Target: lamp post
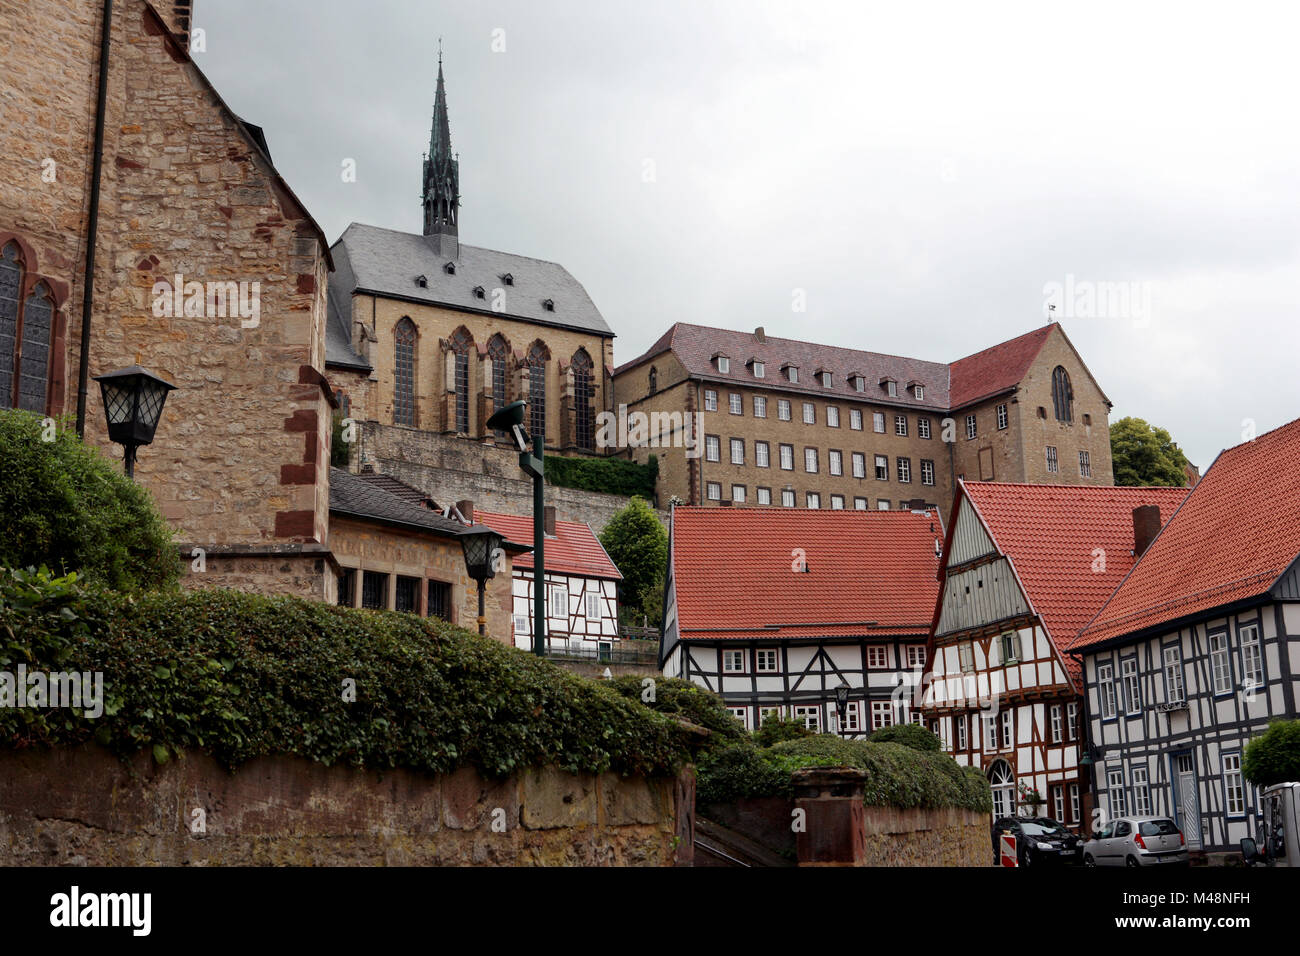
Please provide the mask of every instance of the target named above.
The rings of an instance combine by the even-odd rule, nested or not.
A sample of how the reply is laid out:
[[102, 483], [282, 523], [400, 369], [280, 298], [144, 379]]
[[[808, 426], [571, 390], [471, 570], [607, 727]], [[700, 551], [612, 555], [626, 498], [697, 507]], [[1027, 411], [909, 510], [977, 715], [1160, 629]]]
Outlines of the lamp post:
[[[545, 623], [544, 510], [544, 438], [540, 435], [531, 438], [523, 428], [524, 414], [527, 402], [518, 400], [505, 406], [493, 414], [486, 423], [488, 428], [511, 435], [520, 453], [519, 460], [522, 470], [533, 478], [534, 543], [533, 620], [533, 653], [540, 657], [545, 655]], [[530, 440], [534, 450], [530, 453], [529, 448]]]
[[838, 721], [839, 732], [841, 737], [845, 737], [845, 725], [849, 693], [850, 689], [846, 682], [842, 681], [835, 689], [836, 708]]
[[466, 530], [460, 535], [468, 576], [477, 582], [478, 600], [478, 633], [485, 636], [485, 588], [487, 580], [496, 577], [495, 558], [500, 552], [504, 537], [483, 524]]
[[168, 393], [177, 387], [139, 366], [135, 365], [94, 377], [100, 384], [110, 440], [124, 447], [124, 466], [127, 477], [133, 479], [137, 447], [152, 443]]

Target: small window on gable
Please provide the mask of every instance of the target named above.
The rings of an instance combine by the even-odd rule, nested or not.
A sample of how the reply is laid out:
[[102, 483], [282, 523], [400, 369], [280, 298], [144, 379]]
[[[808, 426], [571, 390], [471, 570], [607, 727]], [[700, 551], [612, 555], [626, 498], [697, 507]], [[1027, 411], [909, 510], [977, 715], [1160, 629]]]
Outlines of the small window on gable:
[[914, 397], [918, 400], [924, 400], [925, 395], [924, 388], [922, 384], [917, 383], [913, 385], [913, 391]]
[[447, 262], [444, 266], [444, 272], [447, 274], [456, 274], [456, 269], [454, 262]]
[[473, 290], [474, 298], [481, 299], [485, 299], [485, 291], [484, 287], [480, 286], [476, 286]]
[[547, 299], [542, 302], [543, 309], [552, 313], [555, 310], [554, 303], [552, 299]]
[[505, 273], [500, 277], [504, 285], [511, 286], [513, 285], [513, 276], [509, 273]]
[[424, 275], [420, 275], [416, 277], [415, 281], [418, 286], [422, 288], [427, 288], [428, 284], [427, 277]]
[[856, 392], [865, 392], [866, 382], [865, 377], [859, 374], [855, 374], [850, 377], [851, 385]]

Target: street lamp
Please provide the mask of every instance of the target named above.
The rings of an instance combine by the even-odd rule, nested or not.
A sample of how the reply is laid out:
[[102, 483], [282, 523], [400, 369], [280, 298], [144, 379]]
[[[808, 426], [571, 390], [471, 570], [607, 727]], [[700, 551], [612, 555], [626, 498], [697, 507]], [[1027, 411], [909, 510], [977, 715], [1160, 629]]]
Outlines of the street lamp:
[[838, 725], [841, 737], [845, 737], [845, 727], [848, 701], [850, 688], [842, 679], [841, 682], [835, 689], [836, 706], [838, 721]]
[[137, 447], [152, 443], [168, 392], [177, 387], [137, 365], [94, 377], [100, 384], [110, 440], [124, 447], [124, 465], [127, 478], [133, 478]]
[[545, 655], [544, 524], [544, 437], [540, 435], [531, 438], [533, 452], [529, 452], [530, 437], [523, 427], [524, 413], [527, 404], [524, 400], [508, 404], [495, 412], [485, 423], [490, 430], [510, 433], [519, 451], [519, 462], [523, 471], [533, 478], [534, 559], [533, 653], [540, 657]]
[[485, 635], [485, 591], [486, 581], [494, 577], [496, 572], [495, 558], [499, 554], [504, 537], [485, 525], [480, 525], [468, 529], [460, 534], [460, 538], [469, 577], [477, 582], [478, 598], [478, 630], [480, 635]]

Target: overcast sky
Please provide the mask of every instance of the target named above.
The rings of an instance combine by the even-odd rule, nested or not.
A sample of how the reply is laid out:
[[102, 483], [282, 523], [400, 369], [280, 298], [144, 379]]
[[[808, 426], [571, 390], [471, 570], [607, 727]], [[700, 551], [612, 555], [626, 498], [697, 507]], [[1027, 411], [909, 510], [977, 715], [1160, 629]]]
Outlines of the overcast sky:
[[[1133, 414], [1167, 427], [1202, 471], [1220, 450], [1240, 442], [1245, 418], [1262, 433], [1300, 415], [1300, 132], [1294, 100], [1300, 77], [1291, 18], [1273, 7], [1173, 5], [926, 3], [474, 2], [429, 0], [196, 0], [195, 25], [206, 30], [206, 51], [194, 55], [234, 110], [264, 128], [276, 164], [333, 242], [350, 221], [419, 232], [421, 156], [427, 147], [441, 35], [453, 147], [460, 154], [462, 242], [560, 262], [581, 281], [613, 329], [617, 363], [636, 357], [676, 319], [946, 362], [1044, 324], [1054, 290], [1060, 322], [1114, 404], [1110, 420]], [[343, 182], [344, 160], [356, 162], [356, 182]]]

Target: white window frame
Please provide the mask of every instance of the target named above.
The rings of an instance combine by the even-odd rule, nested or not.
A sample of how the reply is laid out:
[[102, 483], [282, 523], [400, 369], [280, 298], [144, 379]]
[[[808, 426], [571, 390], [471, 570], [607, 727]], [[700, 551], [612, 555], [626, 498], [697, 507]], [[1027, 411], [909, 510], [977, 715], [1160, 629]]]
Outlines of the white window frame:
[[[876, 480], [889, 481], [889, 461], [887, 456], [878, 454], [874, 456], [874, 470]], [[884, 474], [880, 474], [883, 466]]]
[[743, 415], [743, 394], [732, 391], [729, 395], [729, 410], [732, 415]]
[[1210, 634], [1208, 638], [1214, 695], [1219, 696], [1230, 694], [1232, 690], [1231, 656], [1227, 629]]
[[1123, 771], [1118, 769], [1108, 771], [1107, 778], [1107, 791], [1108, 805], [1112, 819], [1128, 815], [1126, 794], [1124, 788]]
[[1074, 741], [1077, 739], [1078, 731], [1078, 706], [1077, 702], [1071, 702], [1066, 705], [1066, 726], [1067, 740]]
[[705, 435], [705, 458], [707, 462], [720, 462], [720, 436], [714, 435]]
[[1255, 621], [1238, 625], [1237, 633], [1242, 675], [1242, 686], [1244, 690], [1263, 687], [1265, 677], [1259, 626]]
[[918, 400], [924, 400], [925, 394], [923, 385], [918, 384], [914, 386], [914, 397]]
[[781, 470], [794, 470], [793, 457], [794, 446], [791, 444], [780, 443], [778, 447], [779, 459], [779, 466]]
[[918, 417], [917, 426], [918, 437], [927, 440], [931, 438], [931, 423], [929, 417]]
[[1139, 714], [1141, 710], [1140, 681], [1136, 656], [1121, 658], [1121, 675], [1124, 688], [1126, 711], [1126, 715], [1131, 716]]
[[1049, 445], [1045, 446], [1046, 464], [1046, 469], [1048, 473], [1059, 473], [1057, 450], [1056, 446]]
[[513, 614], [513, 630], [516, 635], [529, 633], [531, 621], [529, 614]]
[[906, 415], [897, 415], [895, 418], [895, 435], [901, 437], [907, 437], [908, 433], [908, 421]]
[[722, 665], [724, 674], [747, 674], [746, 663], [746, 651], [742, 649], [724, 648], [722, 652]]
[[956, 724], [956, 742], [958, 751], [964, 751], [968, 749], [968, 723], [966, 714], [959, 714], [954, 717]]
[[1061, 704], [1055, 704], [1050, 706], [1050, 730], [1052, 743], [1061, 743], [1063, 739], [1062, 708]]
[[998, 430], [1005, 430], [1008, 426], [1008, 405], [1004, 403], [996, 406], [996, 421]]
[[717, 356], [717, 368], [720, 374], [725, 374], [729, 373], [729, 358], [726, 356]]
[[767, 418], [766, 408], [767, 400], [765, 396], [757, 395], [753, 397], [753, 417], [758, 418]]
[[548, 617], [567, 620], [569, 616], [569, 594], [567, 586], [563, 584], [550, 584], [547, 589]]
[[765, 363], [761, 361], [755, 361], [752, 366], [754, 378], [765, 378]]
[[982, 714], [980, 718], [984, 721], [983, 736], [986, 753], [997, 753], [999, 750], [998, 742], [999, 744], [998, 722], [994, 715], [986, 715]]
[[872, 726], [873, 731], [896, 724], [892, 700], [876, 700], [871, 702]]
[[860, 479], [865, 478], [865, 454], [860, 452], [852, 452], [851, 456], [852, 477]]
[[889, 659], [888, 648], [883, 645], [872, 644], [867, 646], [867, 663], [868, 669], [887, 669], [889, 666]]
[[781, 496], [782, 507], [787, 507], [792, 508], [797, 506], [796, 493], [791, 489], [782, 489]]
[[1080, 788], [1078, 783], [1071, 783], [1069, 786], [1069, 795], [1071, 815], [1070, 818], [1072, 822], [1079, 823], [1081, 811], [1080, 794]]
[[842, 452], [838, 450], [832, 449], [828, 451], [828, 466], [829, 474], [833, 476], [843, 476], [842, 457]]
[[969, 640], [958, 645], [958, 652], [959, 668], [962, 673], [969, 673], [974, 671], [974, 667], [973, 644]]
[[896, 467], [897, 481], [900, 483], [911, 483], [911, 463], [909, 458], [903, 457], [896, 458]]
[[816, 407], [814, 403], [810, 402], [802, 402], [802, 420], [804, 424], [811, 425], [816, 425]]
[[863, 430], [863, 422], [861, 409], [850, 409], [850, 428], [853, 430]]
[[704, 395], [705, 411], [716, 411], [718, 406], [717, 401], [718, 394], [716, 390], [710, 389], [706, 389]]
[[587, 592], [584, 596], [584, 617], [589, 621], [594, 620], [599, 621], [603, 616], [602, 607], [603, 603], [602, 596], [599, 592]]
[[1134, 766], [1131, 771], [1131, 781], [1133, 793], [1134, 814], [1144, 816], [1152, 815], [1152, 806], [1148, 772], [1145, 766]]
[[744, 465], [744, 439], [734, 437], [729, 439], [730, 464], [734, 465]]
[[1052, 789], [1053, 799], [1053, 811], [1057, 822], [1062, 822], [1065, 810], [1065, 799], [1064, 786], [1059, 784]]
[[770, 444], [766, 441], [756, 440], [754, 449], [755, 455], [755, 463], [756, 467], [765, 468], [770, 468]]
[[977, 426], [976, 417], [973, 413], [966, 416], [966, 436], [967, 440], [971, 440], [977, 438]]
[[1089, 451], [1079, 450], [1079, 465], [1081, 477], [1091, 477], [1090, 458]]
[[749, 723], [748, 719], [749, 713], [749, 708], [745, 706], [728, 705], [727, 709], [741, 724], [745, 729], [749, 729]]
[[818, 492], [806, 492], [806, 505], [808, 509], [816, 510], [820, 509], [820, 495]]
[[1186, 696], [1182, 665], [1181, 646], [1177, 644], [1162, 646], [1162, 656], [1164, 677], [1165, 695], [1166, 703], [1178, 703], [1185, 702]]
[[1001, 740], [1001, 749], [1004, 751], [1014, 751], [1015, 743], [1013, 713], [1012, 709], [1007, 708], [1002, 710], [1000, 716], [1001, 732], [1000, 736]]
[[755, 673], [780, 673], [780, 661], [779, 648], [758, 648], [754, 650], [755, 658]]
[[828, 405], [826, 408], [826, 415], [828, 427], [840, 428], [839, 410], [838, 406]]
[[803, 723], [806, 728], [816, 733], [821, 733], [822, 713], [822, 705], [796, 705], [792, 707], [794, 719]]
[[883, 412], [873, 412], [873, 433], [885, 434], [885, 416]]
[[722, 501], [722, 487], [720, 482], [706, 482], [706, 494], [707, 500], [714, 501]]
[[731, 484], [731, 494], [733, 503], [745, 504], [746, 496], [746, 486], [743, 484]]
[[792, 405], [790, 401], [786, 399], [778, 399], [778, 419], [781, 421], [792, 421]]
[[830, 499], [831, 505], [831, 510], [844, 510], [845, 506], [845, 499], [843, 495], [837, 494], [832, 494]]
[[805, 472], [809, 474], [818, 474], [819, 462], [818, 449], [814, 447], [805, 447]]
[[855, 496], [854, 499], [854, 510], [869, 510], [869, 499], [865, 497]]
[[756, 503], [760, 505], [771, 505], [772, 501], [771, 492], [771, 488], [763, 486], [756, 489]]
[[1117, 716], [1117, 709], [1116, 690], [1114, 684], [1114, 666], [1112, 661], [1098, 662], [1096, 669], [1099, 701], [1099, 716], [1102, 721], [1113, 719]]
[[1241, 754], [1238, 752], [1222, 753], [1222, 773], [1225, 792], [1225, 814], [1229, 817], [1245, 816], [1246, 811], [1246, 796], [1241, 768]]
[[933, 460], [925, 459], [920, 459], [921, 485], [931, 486], [935, 486], [935, 468]]
[[908, 644], [906, 652], [907, 667], [909, 670], [919, 667], [924, 668], [926, 657], [926, 646], [923, 644]]

